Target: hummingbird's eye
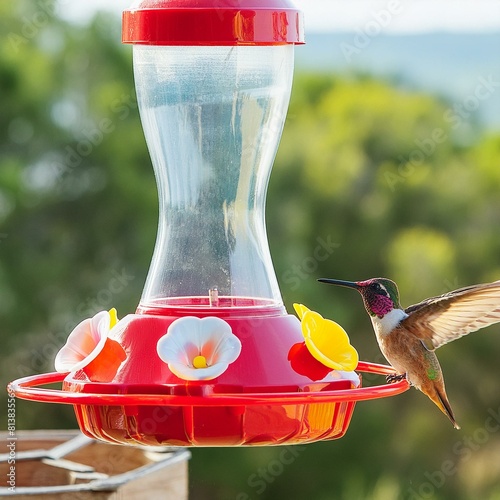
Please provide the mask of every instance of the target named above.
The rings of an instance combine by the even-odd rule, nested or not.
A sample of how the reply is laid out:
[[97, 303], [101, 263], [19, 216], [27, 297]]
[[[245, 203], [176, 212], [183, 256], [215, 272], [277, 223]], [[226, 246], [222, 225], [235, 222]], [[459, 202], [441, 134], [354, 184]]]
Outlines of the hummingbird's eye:
[[374, 289], [375, 293], [384, 295], [389, 296], [389, 294], [386, 288], [382, 285], [378, 283], [375, 283], [374, 285]]

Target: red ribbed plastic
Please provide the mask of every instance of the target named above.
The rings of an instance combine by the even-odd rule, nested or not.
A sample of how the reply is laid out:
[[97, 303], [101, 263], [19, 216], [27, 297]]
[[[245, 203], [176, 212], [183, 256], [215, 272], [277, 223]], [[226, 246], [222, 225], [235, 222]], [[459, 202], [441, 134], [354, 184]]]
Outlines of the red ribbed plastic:
[[264, 45], [297, 44], [304, 43], [304, 35], [302, 13], [288, 0], [141, 0], [123, 13], [122, 43], [157, 45]]

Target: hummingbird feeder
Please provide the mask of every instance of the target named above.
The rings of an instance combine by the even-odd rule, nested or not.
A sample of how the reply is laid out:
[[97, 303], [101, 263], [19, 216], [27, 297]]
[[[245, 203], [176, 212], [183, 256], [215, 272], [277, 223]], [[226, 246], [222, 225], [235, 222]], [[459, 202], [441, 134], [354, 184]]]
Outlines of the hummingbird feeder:
[[[314, 341], [303, 336], [304, 322], [285, 311], [269, 252], [264, 217], [267, 184], [285, 120], [291, 90], [294, 61], [294, 45], [304, 43], [302, 14], [287, 0], [141, 0], [123, 13], [123, 42], [133, 44], [134, 71], [139, 110], [158, 185], [160, 206], [158, 235], [150, 269], [137, 311], [117, 322], [115, 311], [104, 311], [78, 325], [55, 360], [59, 372], [32, 376], [12, 382], [10, 388], [18, 397], [39, 401], [73, 404], [80, 428], [87, 436], [116, 443], [152, 445], [205, 446], [266, 445], [303, 443], [339, 438], [346, 432], [356, 401], [395, 395], [409, 388], [406, 381], [362, 389], [360, 371], [384, 374], [394, 373], [391, 367], [360, 362], [347, 371], [339, 364], [324, 364], [321, 353], [313, 361], [321, 368], [315, 371], [304, 367], [300, 360]], [[61, 390], [39, 387], [54, 382], [62, 383]], [[310, 324], [325, 321], [315, 312]]]

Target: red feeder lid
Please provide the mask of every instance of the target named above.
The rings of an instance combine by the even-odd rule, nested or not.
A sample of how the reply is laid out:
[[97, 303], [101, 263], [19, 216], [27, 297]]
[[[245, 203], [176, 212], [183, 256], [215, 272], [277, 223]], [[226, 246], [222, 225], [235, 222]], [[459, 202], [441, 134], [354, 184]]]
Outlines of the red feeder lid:
[[123, 22], [122, 39], [123, 43], [154, 45], [266, 45], [299, 44], [304, 43], [303, 20], [302, 13], [288, 0], [137, 0], [129, 10], [123, 11]]

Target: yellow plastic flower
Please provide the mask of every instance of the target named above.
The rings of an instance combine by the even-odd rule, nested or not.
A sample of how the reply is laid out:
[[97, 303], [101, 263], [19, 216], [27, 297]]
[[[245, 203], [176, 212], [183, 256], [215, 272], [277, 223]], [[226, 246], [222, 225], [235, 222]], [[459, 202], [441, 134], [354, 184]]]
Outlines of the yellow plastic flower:
[[294, 308], [301, 322], [302, 332], [307, 347], [312, 356], [317, 360], [326, 366], [336, 370], [349, 371], [354, 370], [357, 366], [359, 358], [356, 350], [350, 343], [348, 335], [342, 327], [334, 321], [323, 318], [319, 313], [310, 310], [305, 306], [301, 304], [294, 304]]

